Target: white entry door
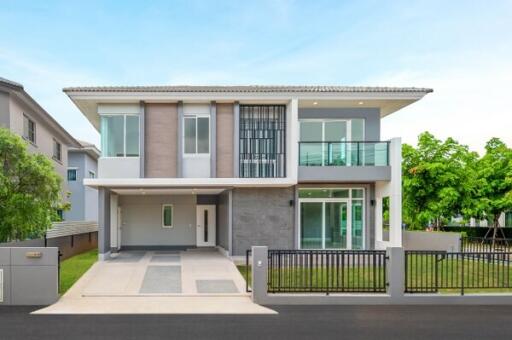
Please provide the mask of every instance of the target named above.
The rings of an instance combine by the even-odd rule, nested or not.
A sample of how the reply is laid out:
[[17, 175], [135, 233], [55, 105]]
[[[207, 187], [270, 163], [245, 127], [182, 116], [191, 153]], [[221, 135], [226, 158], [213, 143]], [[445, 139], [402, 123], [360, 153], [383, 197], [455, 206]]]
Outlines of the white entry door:
[[197, 215], [196, 220], [197, 224], [196, 233], [196, 243], [198, 247], [202, 247], [215, 246], [216, 240], [216, 205], [197, 205]]

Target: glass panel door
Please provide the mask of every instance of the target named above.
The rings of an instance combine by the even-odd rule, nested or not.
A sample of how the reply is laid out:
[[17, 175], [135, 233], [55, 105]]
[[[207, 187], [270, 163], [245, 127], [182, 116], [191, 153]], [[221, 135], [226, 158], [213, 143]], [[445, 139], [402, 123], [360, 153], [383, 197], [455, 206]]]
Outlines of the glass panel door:
[[323, 143], [320, 142], [323, 140], [323, 129], [322, 122], [304, 121], [300, 123], [300, 140], [303, 142], [312, 142], [310, 143], [300, 143], [300, 154], [299, 158], [300, 162], [300, 165], [317, 166], [323, 165]]
[[325, 249], [345, 249], [347, 246], [347, 202], [325, 202], [325, 211], [324, 215], [325, 221]]
[[352, 233], [351, 231], [352, 239], [352, 249], [358, 250], [359, 249], [363, 249], [363, 202], [362, 200], [352, 200], [351, 204], [352, 210], [351, 215], [352, 221], [351, 225]]
[[[335, 142], [333, 143], [326, 143], [325, 146], [326, 147], [325, 154], [325, 165], [337, 165], [342, 166], [346, 165], [346, 148], [347, 134], [347, 121], [325, 121], [324, 124], [324, 141], [329, 142]], [[340, 143], [334, 143], [336, 142], [342, 142]]]
[[300, 245], [301, 249], [318, 249], [322, 248], [322, 228], [323, 220], [322, 216], [323, 206], [323, 202], [300, 202], [300, 216], [301, 226]]

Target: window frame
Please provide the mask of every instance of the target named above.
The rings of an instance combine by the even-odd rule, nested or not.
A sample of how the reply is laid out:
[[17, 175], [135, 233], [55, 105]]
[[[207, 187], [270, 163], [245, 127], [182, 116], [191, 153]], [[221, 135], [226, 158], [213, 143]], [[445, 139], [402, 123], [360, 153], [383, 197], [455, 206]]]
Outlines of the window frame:
[[[325, 210], [325, 203], [336, 202], [346, 202], [347, 206], [347, 234], [346, 243], [347, 247], [342, 250], [353, 250], [353, 242], [352, 235], [353, 231], [352, 218], [353, 201], [362, 201], [362, 240], [361, 249], [366, 249], [367, 223], [366, 199], [367, 195], [366, 188], [361, 186], [339, 187], [320, 187], [314, 186], [312, 187], [299, 187], [298, 190], [334, 190], [339, 189], [344, 190], [348, 190], [348, 197], [340, 198], [302, 198], [298, 197], [299, 193], [297, 191], [297, 199], [298, 201], [296, 214], [298, 222], [298, 232], [296, 240], [297, 249], [302, 249], [301, 244], [302, 220], [300, 212], [302, 202], [303, 203], [322, 203], [322, 247], [314, 250], [329, 250], [334, 248], [325, 248], [325, 222], [324, 218]], [[353, 197], [353, 190], [355, 189], [362, 190], [363, 196], [361, 197]], [[308, 247], [307, 250], [311, 250]]]
[[[70, 182], [77, 182], [78, 180], [78, 168], [74, 167], [68, 167], [67, 172], [67, 181]], [[74, 180], [70, 180], [69, 178], [69, 174], [70, 170], [75, 172], [75, 178]]]
[[[101, 134], [103, 134], [101, 121], [103, 117], [107, 117], [122, 116], [123, 118], [123, 156], [103, 156], [103, 150], [105, 149], [102, 144], [102, 153], [101, 158], [133, 158], [140, 157], [141, 151], [141, 147], [140, 143], [141, 135], [140, 126], [141, 120], [139, 114], [131, 113], [106, 113], [104, 114], [100, 114], [100, 130]], [[126, 156], [126, 138], [127, 116], [133, 116], [138, 118], [138, 156]]]
[[[36, 129], [36, 124], [34, 120], [30, 118], [27, 114], [23, 113], [23, 138], [28, 141], [34, 145], [36, 145], [37, 136]], [[33, 128], [33, 141], [30, 137], [30, 124], [32, 124]], [[25, 119], [27, 122], [27, 134], [25, 134]]]
[[[55, 160], [59, 162], [62, 162], [62, 145], [57, 139], [53, 138], [53, 151], [52, 158]], [[56, 153], [57, 150], [57, 155]]]
[[[184, 158], [206, 158], [210, 157], [211, 153], [211, 119], [209, 114], [186, 114], [183, 116], [182, 137], [182, 154]], [[208, 153], [198, 153], [198, 118], [208, 118]], [[186, 148], [185, 143], [186, 139], [185, 130], [185, 119], [195, 119], [195, 132], [196, 130], [195, 139], [195, 153], [189, 153], [185, 151]]]
[[[174, 213], [173, 204], [162, 204], [161, 216], [162, 222], [162, 228], [165, 229], [170, 229], [174, 228]], [[171, 211], [171, 225], [165, 225], [165, 208], [168, 208], [166, 207], [170, 207]]]

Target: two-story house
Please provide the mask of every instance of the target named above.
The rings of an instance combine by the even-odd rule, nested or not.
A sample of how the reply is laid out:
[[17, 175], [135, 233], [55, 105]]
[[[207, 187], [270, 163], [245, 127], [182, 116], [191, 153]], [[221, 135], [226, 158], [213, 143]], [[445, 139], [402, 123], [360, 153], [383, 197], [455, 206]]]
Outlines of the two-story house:
[[[220, 247], [233, 256], [241, 256], [253, 245], [266, 245], [273, 249], [373, 249], [390, 245], [401, 246], [401, 144], [399, 138], [382, 142], [380, 134], [382, 118], [420, 99], [433, 90], [421, 88], [320, 86], [125, 86], [119, 87], [83, 87], [65, 88], [65, 92], [101, 134], [101, 156], [98, 161], [98, 178], [86, 178], [83, 183], [99, 190], [99, 247], [100, 259], [119, 249], [157, 249], [192, 247]], [[390, 241], [384, 241], [382, 234], [382, 201], [385, 196], [390, 198]]]
[[[52, 160], [55, 170], [62, 178], [62, 199], [71, 203], [71, 211], [58, 211], [62, 219], [69, 221], [97, 221], [97, 191], [93, 189], [84, 187], [81, 181], [77, 182], [70, 180], [70, 172], [68, 168], [70, 163], [71, 170], [80, 168], [77, 164], [84, 162], [84, 166], [88, 166], [92, 169], [96, 168], [95, 162], [100, 152], [89, 144], [83, 144], [79, 142], [72, 136], [41, 106], [27, 93], [22, 85], [4, 78], [0, 78], [0, 126], [8, 129], [20, 136], [27, 142], [29, 152], [44, 154]], [[90, 211], [88, 214], [83, 213], [84, 209]]]

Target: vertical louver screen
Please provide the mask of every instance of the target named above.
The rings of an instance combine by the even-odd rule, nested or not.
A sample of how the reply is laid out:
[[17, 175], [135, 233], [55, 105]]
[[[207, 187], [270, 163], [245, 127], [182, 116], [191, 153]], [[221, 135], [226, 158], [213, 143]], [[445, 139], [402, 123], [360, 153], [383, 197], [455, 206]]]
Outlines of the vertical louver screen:
[[266, 178], [285, 177], [286, 151], [286, 105], [240, 105], [239, 132], [239, 148], [240, 152], [239, 157], [239, 169], [240, 177], [245, 178]]

